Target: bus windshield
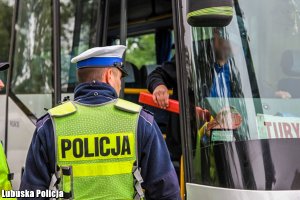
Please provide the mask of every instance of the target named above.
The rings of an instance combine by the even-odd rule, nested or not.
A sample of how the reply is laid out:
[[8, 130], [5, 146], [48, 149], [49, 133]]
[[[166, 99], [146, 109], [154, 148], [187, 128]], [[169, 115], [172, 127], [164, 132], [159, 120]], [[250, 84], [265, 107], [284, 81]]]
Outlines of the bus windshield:
[[[220, 140], [247, 140], [273, 138], [299, 138], [300, 108], [299, 100], [300, 90], [296, 86], [300, 84], [300, 0], [279, 1], [281, 0], [257, 2], [240, 0], [235, 2], [235, 14], [231, 23], [226, 28], [192, 28], [194, 89], [196, 96], [196, 105], [209, 110], [214, 119], [209, 128], [215, 131], [215, 136], [211, 139]], [[234, 137], [218, 133], [222, 128], [231, 131], [237, 130], [238, 134]]]
[[[234, 15], [230, 24], [225, 27], [189, 27], [190, 38], [187, 46], [191, 46], [191, 57], [192, 69], [188, 71], [190, 103], [197, 108], [191, 117], [192, 139], [190, 145], [193, 163], [193, 178], [192, 182], [217, 186], [250, 189], [288, 189], [295, 188], [293, 182], [297, 168], [297, 155], [294, 147], [300, 136], [300, 88], [300, 0], [272, 0], [260, 1], [234, 0]], [[292, 186], [287, 186], [282, 183], [277, 176], [285, 177]], [[203, 115], [202, 109], [208, 110], [210, 115]], [[283, 169], [282, 163], [288, 164], [289, 168]]]

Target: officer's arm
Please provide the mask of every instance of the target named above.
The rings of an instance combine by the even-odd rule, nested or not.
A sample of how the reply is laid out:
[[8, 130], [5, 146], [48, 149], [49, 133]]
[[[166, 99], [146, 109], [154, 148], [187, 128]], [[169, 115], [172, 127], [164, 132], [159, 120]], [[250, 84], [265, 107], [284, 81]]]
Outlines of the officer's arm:
[[51, 120], [49, 116], [47, 116], [37, 122], [37, 127], [33, 136], [32, 140], [27, 156], [25, 167], [20, 186], [20, 190], [28, 190], [32, 191], [39, 190], [45, 190], [49, 188], [49, 184], [51, 179], [51, 175], [54, 171], [54, 165], [52, 166], [48, 163], [54, 163], [55, 156], [54, 153], [54, 139], [53, 128]]
[[138, 138], [140, 151], [139, 150], [140, 156], [139, 164], [140, 162], [141, 171], [144, 182], [142, 185], [146, 192], [146, 199], [167, 200], [175, 200], [180, 199], [179, 185], [175, 170], [171, 162], [169, 154], [164, 140], [161, 132], [158, 126], [154, 120], [152, 115], [148, 114], [144, 111], [142, 111], [139, 121], [138, 133], [142, 133], [143, 134], [138, 134]]

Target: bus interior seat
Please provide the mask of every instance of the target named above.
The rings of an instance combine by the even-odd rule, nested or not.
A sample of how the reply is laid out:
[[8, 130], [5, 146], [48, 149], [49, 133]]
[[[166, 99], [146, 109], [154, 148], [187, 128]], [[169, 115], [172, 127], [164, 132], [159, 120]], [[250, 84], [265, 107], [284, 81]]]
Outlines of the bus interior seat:
[[140, 86], [140, 79], [139, 75], [140, 71], [139, 70], [133, 63], [126, 61], [124, 67], [128, 74], [128, 76], [124, 77], [125, 86], [129, 88], [139, 88]]
[[[156, 121], [162, 132], [162, 133], [166, 133], [169, 117], [169, 112], [166, 111], [161, 109], [156, 108], [149, 106], [144, 106], [145, 108], [146, 109], [153, 113], [154, 113], [154, 118]], [[147, 88], [147, 86], [146, 81], [150, 73], [160, 66], [161, 65], [143, 65], [141, 69], [141, 76], [142, 80], [146, 80], [141, 84], [143, 84], [142, 86], [143, 88]]]
[[[124, 77], [125, 87], [126, 88], [140, 88], [141, 86], [140, 72], [138, 68], [134, 64], [127, 61], [126, 61], [124, 67], [128, 74], [128, 76]], [[131, 101], [137, 103], [138, 103], [138, 95], [132, 94], [125, 94], [124, 97], [126, 100]]]
[[282, 72], [289, 77], [279, 80], [278, 85], [278, 90], [283, 90], [289, 92], [293, 98], [300, 98], [299, 89], [299, 88], [294, 86], [300, 85], [300, 50], [287, 50], [282, 54], [281, 61]]

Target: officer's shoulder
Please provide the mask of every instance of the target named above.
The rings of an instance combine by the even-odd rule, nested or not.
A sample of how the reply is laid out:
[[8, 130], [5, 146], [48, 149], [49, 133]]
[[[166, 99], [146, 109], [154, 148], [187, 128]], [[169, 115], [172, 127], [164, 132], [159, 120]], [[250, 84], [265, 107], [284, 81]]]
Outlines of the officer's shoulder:
[[115, 107], [120, 110], [131, 113], [139, 113], [141, 111], [142, 107], [139, 105], [123, 99], [118, 98], [120, 99], [117, 99], [116, 104], [115, 102]]
[[153, 113], [143, 108], [140, 113], [140, 116], [141, 120], [142, 120], [151, 125], [151, 127], [154, 121], [154, 118]]
[[38, 131], [47, 124], [48, 120], [50, 121], [48, 122], [51, 122], [51, 118], [49, 114], [50, 113], [46, 113], [46, 114], [37, 119], [36, 123], [36, 127], [37, 131]]
[[143, 108], [139, 105], [122, 99], [118, 99], [116, 103], [115, 102], [115, 107], [120, 110], [127, 112], [134, 113], [140, 113], [140, 116], [141, 120], [145, 121], [145, 122], [150, 124], [151, 125], [152, 125], [154, 120], [153, 113]]
[[66, 101], [48, 110], [48, 114], [53, 117], [60, 117], [70, 115], [76, 112], [77, 110], [77, 108], [75, 104], [73, 103], [75, 102], [70, 101]]

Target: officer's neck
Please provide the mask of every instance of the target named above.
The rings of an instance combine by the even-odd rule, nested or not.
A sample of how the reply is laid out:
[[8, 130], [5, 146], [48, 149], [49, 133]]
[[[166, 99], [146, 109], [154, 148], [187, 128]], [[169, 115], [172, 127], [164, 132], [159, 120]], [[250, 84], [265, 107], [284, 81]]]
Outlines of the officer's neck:
[[92, 82], [87, 82], [79, 84], [75, 89], [74, 94], [75, 99], [86, 98], [84, 97], [100, 96], [104, 96], [110, 98], [118, 98], [117, 94], [114, 88], [108, 84], [104, 82], [96, 81], [90, 81]]

